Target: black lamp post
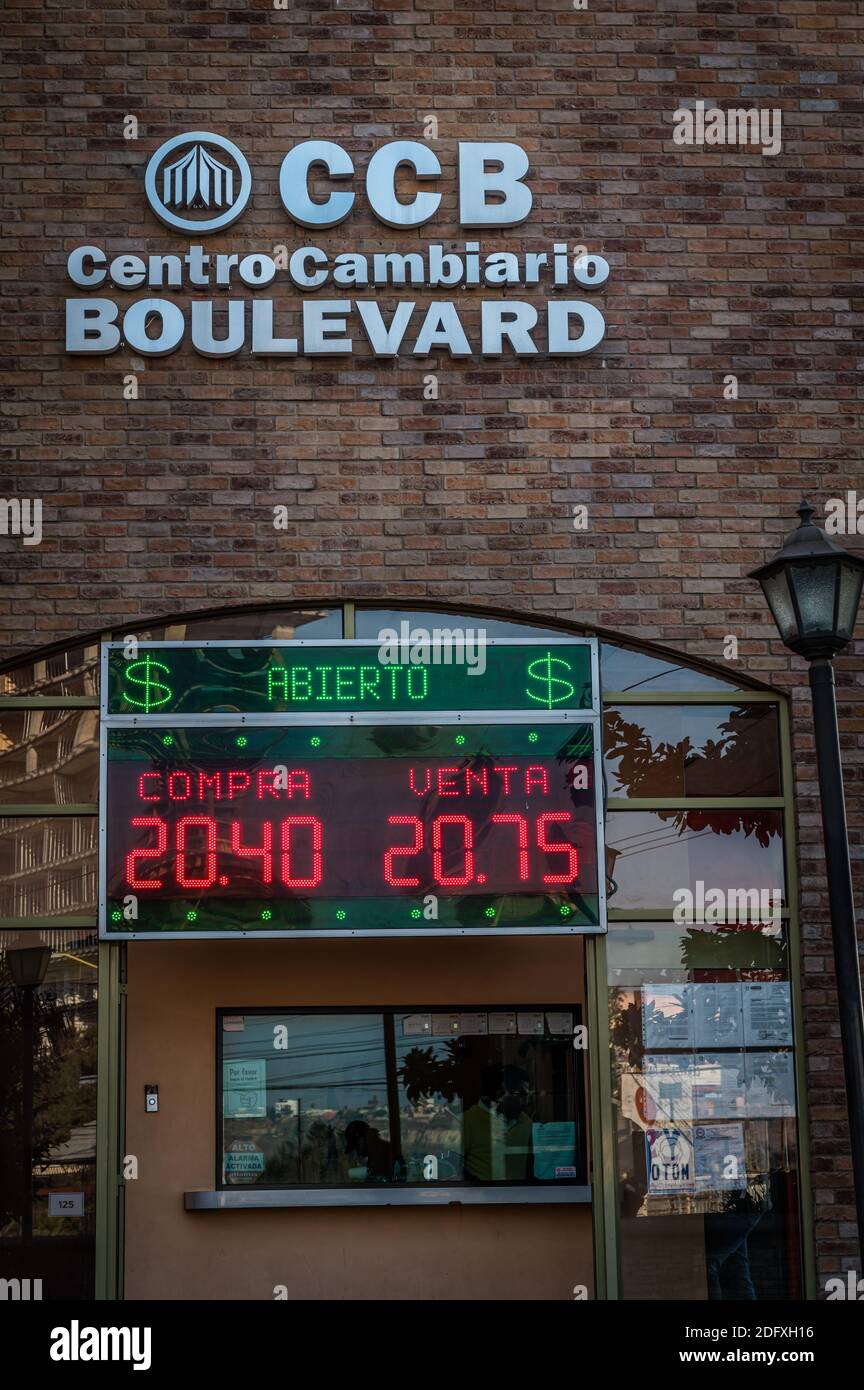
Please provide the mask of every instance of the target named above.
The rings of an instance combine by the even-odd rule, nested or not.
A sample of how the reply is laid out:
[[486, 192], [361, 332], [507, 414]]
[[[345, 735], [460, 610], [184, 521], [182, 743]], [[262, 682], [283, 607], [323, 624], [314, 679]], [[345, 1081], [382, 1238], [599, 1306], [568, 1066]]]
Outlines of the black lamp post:
[[32, 1169], [35, 1029], [34, 1024], [34, 992], [44, 981], [51, 956], [51, 948], [38, 937], [31, 943], [28, 936], [21, 936], [7, 948], [6, 957], [13, 983], [21, 993], [22, 1021], [22, 1221], [21, 1229], [22, 1243], [27, 1246], [32, 1240]]
[[860, 1252], [864, 1258], [864, 1017], [836, 705], [833, 657], [852, 641], [864, 576], [864, 560], [845, 551], [812, 522], [813, 508], [805, 498], [798, 509], [800, 523], [773, 558], [749, 576], [759, 580], [783, 642], [810, 663], [809, 675], [814, 715], [815, 740], [849, 1122]]

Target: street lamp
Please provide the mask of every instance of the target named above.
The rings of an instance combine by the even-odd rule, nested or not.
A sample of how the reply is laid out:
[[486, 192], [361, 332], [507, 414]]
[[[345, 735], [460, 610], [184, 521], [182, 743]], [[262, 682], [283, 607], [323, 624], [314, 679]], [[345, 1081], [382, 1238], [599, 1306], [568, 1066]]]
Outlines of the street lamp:
[[21, 1228], [22, 1244], [29, 1245], [32, 1240], [32, 1172], [35, 1032], [34, 1023], [34, 992], [44, 981], [51, 957], [51, 947], [39, 938], [22, 933], [6, 947], [6, 958], [13, 983], [21, 993], [22, 1027], [22, 1220]]
[[805, 498], [798, 509], [801, 524], [788, 535], [779, 553], [749, 575], [760, 582], [782, 640], [794, 652], [808, 660], [814, 719], [815, 740], [845, 1077], [860, 1251], [864, 1257], [864, 1022], [858, 952], [832, 659], [852, 641], [864, 577], [864, 560], [845, 551], [812, 522], [814, 509]]

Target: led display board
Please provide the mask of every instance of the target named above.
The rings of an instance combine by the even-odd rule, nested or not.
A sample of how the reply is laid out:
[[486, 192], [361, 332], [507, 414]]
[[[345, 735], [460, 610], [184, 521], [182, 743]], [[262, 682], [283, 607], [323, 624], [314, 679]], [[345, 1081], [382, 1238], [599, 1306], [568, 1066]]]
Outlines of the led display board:
[[[401, 701], [417, 665], [405, 663], [393, 710], [334, 708], [309, 718], [314, 705], [260, 712], [257, 704], [273, 670], [282, 671], [288, 692], [316, 690], [306, 673], [326, 665], [331, 669], [324, 701], [337, 699], [336, 670], [348, 671], [356, 700], [360, 700], [362, 668], [386, 672], [370, 644], [263, 644], [256, 648], [140, 645], [135, 654], [103, 653], [111, 674], [103, 707], [100, 929], [107, 938], [182, 936], [573, 933], [606, 929], [595, 648], [589, 643], [505, 643], [494, 671], [497, 689], [457, 666], [428, 666], [426, 692], [439, 702], [428, 721]], [[120, 712], [127, 664], [154, 680], [148, 657], [168, 666], [172, 702], [187, 702], [183, 711]], [[556, 669], [572, 691], [570, 708], [528, 707], [528, 678], [537, 661], [549, 681]], [[456, 704], [474, 682], [491, 709], [484, 718]], [[523, 699], [522, 708], [498, 710], [502, 693]]]
[[523, 711], [530, 714], [592, 709], [592, 646], [587, 642], [547, 642], [491, 641], [474, 645], [462, 639], [425, 643], [397, 642], [263, 643], [236, 645], [221, 643], [108, 645], [104, 686], [106, 715], [148, 715], [168, 721], [176, 715], [251, 713], [319, 718], [322, 714], [365, 713], [384, 719], [395, 712], [426, 716], [430, 713]]

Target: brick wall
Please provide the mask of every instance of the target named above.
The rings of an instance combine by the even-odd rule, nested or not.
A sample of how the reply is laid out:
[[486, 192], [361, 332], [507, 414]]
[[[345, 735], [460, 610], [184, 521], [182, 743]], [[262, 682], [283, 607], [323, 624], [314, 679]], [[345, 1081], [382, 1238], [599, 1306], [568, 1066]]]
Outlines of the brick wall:
[[[854, 236], [861, 219], [861, 5], [851, 0], [648, 0], [509, 0], [481, 9], [428, 0], [274, 7], [265, 0], [230, 9], [149, 3], [18, 6], [11, 0], [5, 16], [5, 247], [1, 266], [10, 346], [4, 367], [2, 493], [44, 499], [44, 539], [39, 547], [1, 536], [4, 655], [138, 617], [261, 599], [338, 596], [480, 603], [584, 621], [719, 662], [726, 633], [740, 638], [739, 669], [794, 693], [815, 1202], [822, 1278], [853, 1262], [853, 1206], [806, 673], [782, 651], [746, 572], [780, 542], [804, 488], [819, 504], [863, 483], [855, 379]], [[105, 358], [64, 355], [65, 258], [72, 246], [94, 242], [109, 253], [186, 251], [185, 239], [161, 226], [145, 206], [142, 183], [146, 159], [165, 138], [192, 128], [220, 131], [240, 144], [254, 169], [253, 199], [240, 223], [207, 241], [208, 252], [311, 244], [369, 251], [467, 239], [456, 218], [455, 150], [458, 140], [514, 139], [530, 153], [534, 209], [524, 227], [480, 237], [486, 249], [583, 244], [607, 257], [613, 273], [598, 298], [609, 325], [603, 346], [586, 359], [374, 359], [361, 343], [352, 359], [207, 360], [187, 349], [138, 367], [127, 350]], [[291, 225], [277, 198], [278, 165], [291, 144], [315, 136], [343, 143], [362, 170], [372, 149], [392, 138], [422, 139], [428, 116], [437, 117], [444, 200], [435, 221], [414, 233], [390, 232], [360, 199], [349, 220], [327, 233]], [[683, 147], [672, 142], [674, 109], [692, 102], [782, 109], [783, 149]], [[837, 662], [853, 849], [860, 868], [864, 731], [861, 657]], [[573, 503], [589, 503], [590, 529], [572, 530]], [[469, 323], [475, 320], [477, 292], [454, 294]], [[423, 376], [438, 376], [438, 400], [424, 400]], [[287, 530], [273, 529], [273, 506], [289, 507]], [[123, 399], [127, 375], [138, 376], [138, 400]], [[139, 120], [138, 139], [123, 139], [127, 115]], [[738, 377], [738, 399], [723, 398], [727, 375]]]

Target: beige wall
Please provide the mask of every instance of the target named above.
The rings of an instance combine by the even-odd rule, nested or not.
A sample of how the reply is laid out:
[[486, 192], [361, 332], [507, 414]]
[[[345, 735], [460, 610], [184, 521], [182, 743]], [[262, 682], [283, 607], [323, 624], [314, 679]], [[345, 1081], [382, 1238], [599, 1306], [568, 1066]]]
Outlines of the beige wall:
[[[183, 1192], [214, 1187], [215, 1141], [215, 1011], [217, 1007], [550, 1003], [581, 1002], [584, 991], [583, 942], [563, 938], [459, 939], [135, 942], [128, 946], [127, 1113], [126, 1152], [139, 1158], [139, 1178], [126, 1184], [126, 1298], [271, 1299], [275, 1285], [286, 1285], [290, 1299], [445, 1298], [570, 1299], [577, 1283], [592, 1289], [591, 1219], [589, 1207], [296, 1210], [186, 1213]], [[144, 1083], [159, 1084], [159, 1114], [144, 1114]]]

